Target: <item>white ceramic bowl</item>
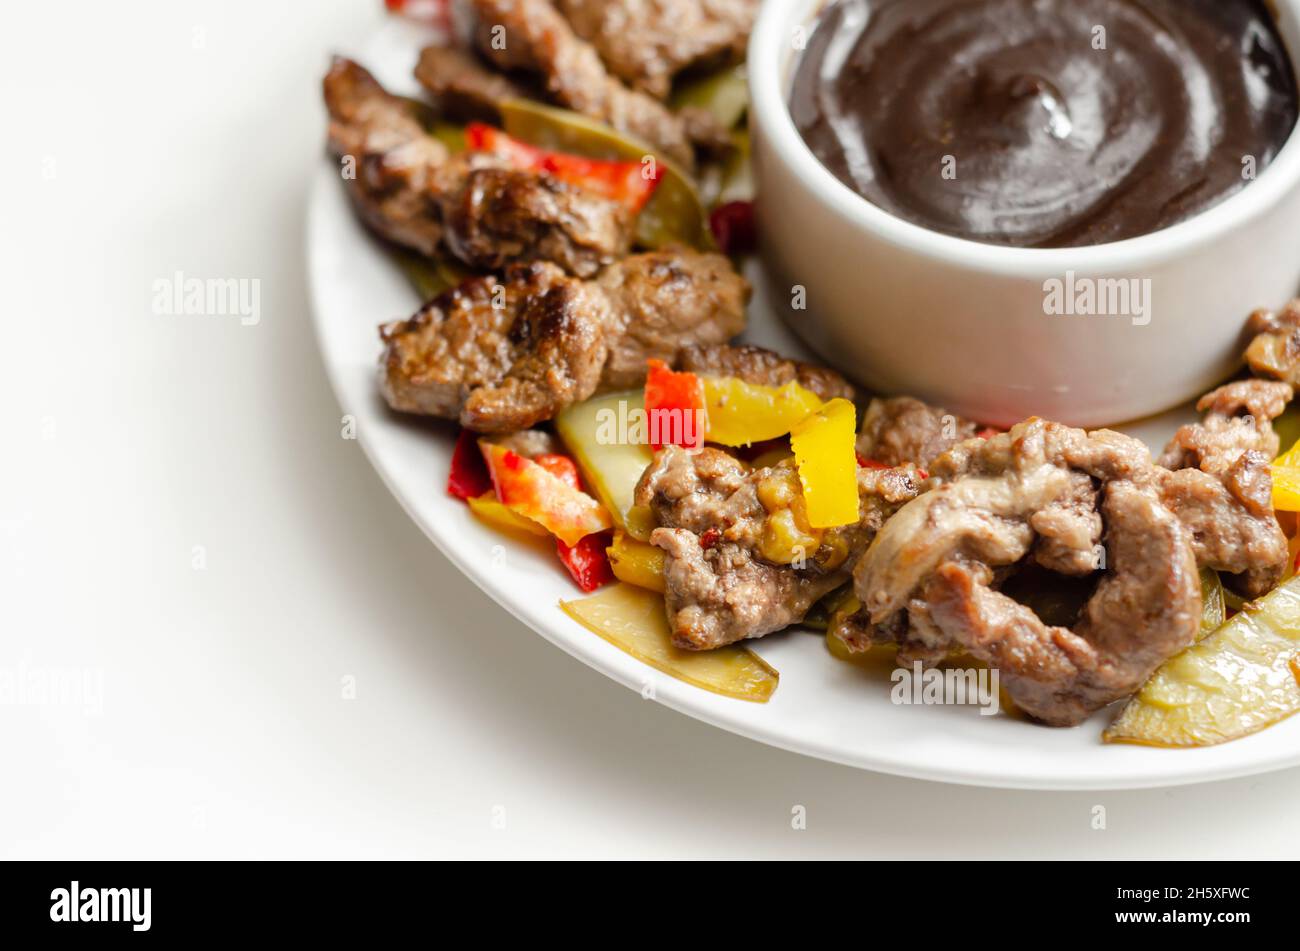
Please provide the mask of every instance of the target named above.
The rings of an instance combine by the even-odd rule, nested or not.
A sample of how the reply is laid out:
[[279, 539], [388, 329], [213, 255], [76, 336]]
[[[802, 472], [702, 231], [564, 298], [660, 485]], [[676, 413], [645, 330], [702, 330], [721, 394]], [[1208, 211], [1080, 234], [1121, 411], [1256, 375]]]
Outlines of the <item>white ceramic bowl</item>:
[[[1023, 249], [986, 245], [933, 232], [890, 215], [845, 186], [813, 156], [794, 125], [787, 105], [791, 79], [799, 53], [793, 38], [801, 27], [806, 32], [827, 0], [766, 0], [751, 41], [749, 61], [759, 224], [765, 262], [779, 293], [795, 301], [795, 287], [806, 290], [806, 307], [787, 314], [793, 329], [829, 361], [875, 392], [913, 394], [980, 421], [1006, 426], [1033, 414], [1082, 426], [1108, 425], [1145, 416], [1184, 403], [1225, 379], [1239, 363], [1245, 319], [1258, 306], [1278, 307], [1300, 290], [1300, 133], [1295, 135], [1258, 179], [1226, 201], [1185, 222], [1140, 238], [1086, 248]], [[1138, 280], [1130, 289], [1150, 288], [1149, 311], [1131, 305], [1126, 316], [1052, 316], [1047, 312], [1048, 282], [1069, 280]], [[1279, 26], [1294, 62], [1300, 67], [1300, 0], [1278, 0]]]

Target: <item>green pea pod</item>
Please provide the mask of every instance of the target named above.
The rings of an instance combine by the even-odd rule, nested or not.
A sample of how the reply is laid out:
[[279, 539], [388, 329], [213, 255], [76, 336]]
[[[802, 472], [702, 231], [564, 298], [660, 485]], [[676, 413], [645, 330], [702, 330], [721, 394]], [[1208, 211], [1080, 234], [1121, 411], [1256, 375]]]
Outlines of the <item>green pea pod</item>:
[[744, 64], [720, 70], [685, 81], [679, 85], [672, 96], [671, 107], [676, 111], [686, 107], [702, 109], [711, 114], [724, 129], [733, 129], [740, 125], [748, 110], [749, 92]]
[[1203, 609], [1198, 641], [1205, 638], [1222, 626], [1226, 620], [1227, 601], [1224, 587], [1217, 572], [1203, 568], [1200, 573]]
[[398, 98], [404, 102], [412, 115], [432, 137], [443, 143], [452, 153], [463, 152], [467, 147], [464, 126], [447, 122], [438, 117], [437, 112], [430, 104], [418, 99], [403, 96]]
[[1297, 652], [1300, 648], [1300, 579], [1292, 578], [1246, 608], [1191, 647], [1162, 665], [1104, 734], [1104, 740], [1167, 747], [1197, 747], [1217, 744], [1254, 733], [1300, 711], [1300, 685], [1297, 681]]
[[727, 158], [723, 167], [720, 191], [717, 200], [718, 205], [741, 201], [753, 201], [756, 190], [752, 172], [750, 135], [743, 129], [732, 132], [732, 138], [735, 148]]
[[1279, 438], [1281, 450], [1284, 454], [1300, 441], [1300, 400], [1289, 404], [1283, 414], [1273, 421], [1273, 427]]
[[657, 164], [660, 174], [658, 188], [638, 218], [637, 241], [641, 246], [652, 248], [678, 243], [704, 250], [713, 249], [704, 206], [688, 174], [672, 161], [656, 154], [650, 146], [579, 114], [527, 100], [505, 100], [500, 107], [504, 129], [510, 136], [540, 148], [598, 159], [642, 162], [651, 155]]

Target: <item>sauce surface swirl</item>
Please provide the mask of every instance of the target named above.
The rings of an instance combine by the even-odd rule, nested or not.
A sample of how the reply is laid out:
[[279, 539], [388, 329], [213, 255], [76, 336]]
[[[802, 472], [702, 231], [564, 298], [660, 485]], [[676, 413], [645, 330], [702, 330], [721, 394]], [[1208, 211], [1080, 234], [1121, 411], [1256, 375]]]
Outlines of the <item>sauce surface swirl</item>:
[[1296, 126], [1298, 101], [1295, 72], [1273, 18], [1261, 0], [836, 0], [820, 15], [794, 76], [790, 108], [797, 127], [816, 157], [843, 182], [876, 205], [899, 217], [938, 232], [987, 243], [1023, 247], [1084, 247], [1144, 235], [1183, 221], [1242, 189], [1275, 158]]

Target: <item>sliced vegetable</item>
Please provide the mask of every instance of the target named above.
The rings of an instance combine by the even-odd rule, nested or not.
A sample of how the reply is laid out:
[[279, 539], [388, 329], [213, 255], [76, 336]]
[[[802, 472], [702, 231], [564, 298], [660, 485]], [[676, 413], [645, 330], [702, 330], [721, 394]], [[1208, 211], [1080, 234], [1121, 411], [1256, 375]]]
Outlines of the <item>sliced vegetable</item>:
[[570, 547], [561, 540], [556, 540], [557, 554], [575, 582], [582, 591], [590, 594], [615, 579], [606, 550], [613, 538], [608, 531], [585, 536], [574, 546]]
[[1203, 608], [1198, 640], [1203, 640], [1221, 627], [1227, 619], [1227, 608], [1224, 588], [1217, 572], [1209, 569], [1201, 569], [1200, 576]]
[[384, 0], [385, 7], [392, 13], [401, 15], [412, 20], [445, 28], [451, 27], [450, 0]]
[[537, 522], [567, 545], [574, 546], [585, 537], [612, 528], [610, 516], [597, 500], [574, 488], [539, 464], [502, 446], [480, 441], [480, 448], [487, 463], [498, 500], [515, 513]]
[[461, 430], [457, 438], [452, 457], [447, 487], [448, 494], [457, 499], [468, 501], [492, 491], [493, 483], [482, 455], [478, 447], [477, 437], [468, 430]]
[[1296, 442], [1292, 447], [1275, 460], [1271, 468], [1273, 487], [1273, 506], [1276, 510], [1286, 512], [1300, 512], [1300, 442]]
[[652, 667], [677, 679], [721, 695], [752, 702], [766, 702], [778, 686], [779, 674], [749, 650], [734, 646], [706, 652], [685, 651], [673, 646], [662, 596], [628, 584], [617, 584], [594, 596], [576, 601], [561, 602], [561, 608], [578, 623], [615, 646]]
[[619, 527], [626, 527], [627, 514], [632, 506], [635, 487], [654, 457], [646, 443], [644, 392], [630, 391], [593, 399], [567, 408], [555, 420], [556, 429], [566, 448], [576, 461], [587, 483], [609, 512]]
[[1300, 465], [1300, 452], [1296, 452], [1296, 448], [1300, 443], [1300, 402], [1293, 401], [1287, 406], [1282, 415], [1272, 421], [1272, 426], [1279, 439], [1279, 444], [1283, 447], [1294, 447], [1286, 455], [1295, 457], [1294, 465]]
[[467, 499], [470, 508], [474, 514], [493, 528], [510, 532], [520, 532], [546, 538], [550, 538], [550, 533], [539, 523], [516, 513], [497, 500], [495, 492], [489, 491], [481, 496]]
[[507, 159], [514, 168], [544, 172], [555, 178], [625, 205], [638, 214], [653, 195], [662, 172], [656, 163], [643, 164], [639, 161], [605, 160], [545, 150], [513, 138], [501, 130], [479, 123], [471, 123], [465, 131], [468, 148], [473, 151], [489, 152]]
[[1109, 742], [1124, 742], [1167, 747], [1198, 747], [1221, 743], [1253, 733], [1300, 711], [1300, 689], [1290, 665], [1300, 643], [1300, 579], [1291, 579], [1260, 600], [1251, 603], [1206, 638], [1162, 666], [1131, 701], [1103, 736]]
[[752, 384], [736, 378], [705, 376], [703, 381], [704, 404], [708, 420], [708, 441], [732, 447], [741, 447], [783, 436], [823, 406], [822, 401], [814, 394], [793, 381], [780, 388]]
[[620, 581], [662, 594], [666, 589], [664, 574], [666, 553], [662, 549], [633, 538], [623, 531], [616, 531], [613, 542], [607, 552], [613, 573]]
[[396, 248], [392, 253], [392, 257], [422, 301], [429, 301], [455, 286], [450, 283], [434, 261], [410, 251]]
[[1271, 468], [1273, 488], [1272, 493], [1272, 501], [1274, 509], [1284, 512], [1300, 512], [1300, 467], [1281, 465], [1275, 463]]
[[637, 240], [640, 245], [653, 249], [680, 242], [705, 251], [712, 247], [704, 207], [688, 174], [672, 161], [655, 154], [654, 149], [607, 126], [573, 112], [544, 105], [528, 100], [510, 100], [501, 104], [502, 119], [506, 132], [512, 137], [540, 148], [593, 158], [642, 162], [651, 157], [657, 167], [659, 182], [650, 201], [643, 209], [637, 221]]
[[857, 488], [856, 429], [856, 412], [852, 403], [838, 397], [795, 426], [791, 433], [791, 442], [796, 458], [810, 525], [815, 529], [830, 528], [856, 523], [859, 518], [859, 500]]
[[749, 103], [749, 93], [745, 66], [741, 64], [724, 68], [680, 83], [671, 97], [671, 106], [675, 112], [685, 108], [701, 109], [709, 113], [722, 129], [732, 129], [739, 125], [746, 113]]
[[694, 373], [674, 372], [661, 360], [649, 360], [644, 402], [648, 427], [648, 436], [652, 451], [657, 451], [665, 445], [673, 445], [693, 449], [702, 448], [708, 423], [705, 414], [705, 398], [700, 379]]
[[544, 453], [532, 457], [533, 461], [560, 479], [573, 490], [582, 491], [583, 487], [577, 466], [571, 457], [556, 453]]
[[716, 203], [720, 205], [735, 202], [752, 202], [756, 194], [756, 185], [753, 175], [752, 151], [750, 137], [746, 130], [740, 129], [732, 133], [733, 149], [726, 159], [721, 175]]

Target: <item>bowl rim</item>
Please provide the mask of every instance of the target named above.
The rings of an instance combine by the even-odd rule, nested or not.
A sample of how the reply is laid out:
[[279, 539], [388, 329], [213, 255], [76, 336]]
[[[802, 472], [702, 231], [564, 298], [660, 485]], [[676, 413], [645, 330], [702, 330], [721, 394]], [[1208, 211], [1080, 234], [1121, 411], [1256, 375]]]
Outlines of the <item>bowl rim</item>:
[[[1145, 235], [1097, 245], [1063, 248], [1020, 248], [989, 244], [934, 231], [884, 211], [837, 178], [811, 151], [795, 125], [789, 106], [787, 70], [794, 57], [784, 55], [791, 48], [785, 41], [796, 25], [806, 24], [832, 0], [765, 0], [749, 42], [747, 70], [751, 94], [750, 115], [756, 136], [815, 197], [859, 229], [898, 248], [977, 271], [1044, 278], [1072, 271], [1087, 274], [1138, 271], [1192, 252], [1254, 223], [1300, 187], [1300, 123], [1294, 128], [1276, 158], [1253, 182], [1230, 197], [1182, 222]], [[1276, 18], [1300, 84], [1300, 0], [1277, 0], [1267, 5]]]

